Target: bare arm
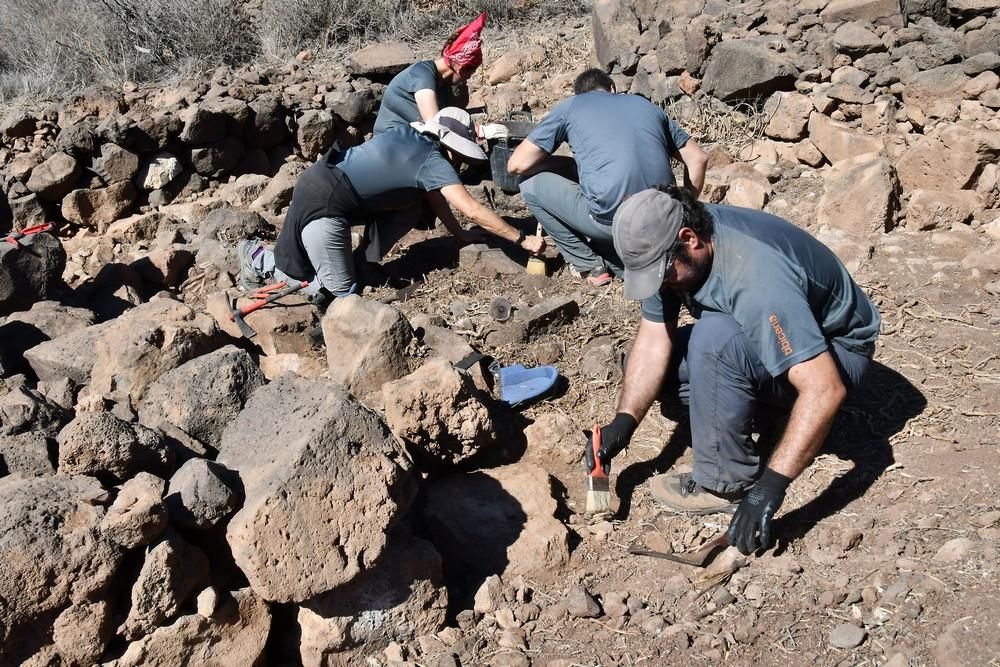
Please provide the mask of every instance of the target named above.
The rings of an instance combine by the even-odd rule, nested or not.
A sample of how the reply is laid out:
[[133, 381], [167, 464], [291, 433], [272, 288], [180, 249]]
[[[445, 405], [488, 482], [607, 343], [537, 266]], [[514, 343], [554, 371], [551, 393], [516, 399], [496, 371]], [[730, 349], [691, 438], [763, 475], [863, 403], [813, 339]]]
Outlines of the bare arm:
[[830, 352], [824, 352], [816, 357], [792, 366], [788, 372], [788, 379], [798, 392], [785, 433], [769, 462], [768, 467], [790, 479], [794, 479], [812, 462], [825, 440], [837, 411], [846, 395], [846, 390]]
[[543, 171], [552, 171], [558, 173], [566, 171], [566, 162], [573, 159], [566, 156], [553, 156], [526, 139], [519, 144], [509, 159], [507, 165], [508, 171], [512, 174], [527, 176]]
[[[440, 193], [449, 205], [465, 216], [471, 219], [479, 226], [494, 235], [512, 242], [516, 242], [520, 236], [520, 232], [471, 196], [462, 184], [452, 184], [441, 189]], [[541, 252], [545, 245], [540, 236], [527, 236], [521, 243], [521, 247], [533, 253]], [[447, 220], [439, 215], [444, 223], [448, 225]]]
[[431, 89], [422, 89], [415, 92], [414, 96], [422, 121], [427, 122], [431, 120], [437, 113], [439, 109], [435, 90]]
[[446, 200], [440, 191], [431, 191], [425, 193], [425, 198], [434, 212], [437, 218], [441, 220], [444, 225], [453, 236], [463, 241], [468, 240], [466, 232], [454, 215]]
[[628, 358], [621, 391], [619, 396], [617, 411], [632, 415], [637, 421], [641, 421], [659, 393], [667, 373], [676, 331], [676, 322], [666, 323], [657, 323], [642, 318]]
[[705, 170], [708, 158], [705, 152], [696, 141], [690, 138], [680, 150], [677, 156], [682, 161], [684, 169], [684, 187], [690, 191], [695, 198], [699, 197], [704, 185]]

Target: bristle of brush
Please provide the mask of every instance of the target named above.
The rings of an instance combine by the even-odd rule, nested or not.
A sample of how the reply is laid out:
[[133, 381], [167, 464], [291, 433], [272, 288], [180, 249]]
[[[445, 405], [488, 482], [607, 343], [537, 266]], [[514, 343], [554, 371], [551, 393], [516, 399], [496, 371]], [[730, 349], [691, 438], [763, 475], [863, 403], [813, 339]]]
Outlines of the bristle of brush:
[[598, 513], [610, 511], [610, 497], [611, 495], [609, 490], [598, 490], [590, 489], [587, 494], [585, 511], [589, 513]]

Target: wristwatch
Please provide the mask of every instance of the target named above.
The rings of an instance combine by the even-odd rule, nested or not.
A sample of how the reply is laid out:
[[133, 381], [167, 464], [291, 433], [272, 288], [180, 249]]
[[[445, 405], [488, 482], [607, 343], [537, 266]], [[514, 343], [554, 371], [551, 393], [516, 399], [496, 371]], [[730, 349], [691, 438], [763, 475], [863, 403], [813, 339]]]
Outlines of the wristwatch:
[[518, 246], [519, 245], [525, 240], [526, 236], [526, 235], [523, 229], [518, 229], [518, 237], [515, 242]]

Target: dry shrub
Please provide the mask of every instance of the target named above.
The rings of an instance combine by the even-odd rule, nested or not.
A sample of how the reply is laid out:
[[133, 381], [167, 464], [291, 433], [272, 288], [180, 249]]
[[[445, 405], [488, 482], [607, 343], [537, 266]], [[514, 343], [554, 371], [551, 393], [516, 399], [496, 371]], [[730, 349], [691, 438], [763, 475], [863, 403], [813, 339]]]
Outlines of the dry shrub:
[[758, 99], [734, 102], [732, 106], [710, 97], [683, 97], [666, 103], [665, 108], [668, 115], [701, 144], [718, 144], [724, 146], [731, 151], [737, 151], [764, 137], [764, 130], [771, 116], [764, 111], [762, 100]]
[[490, 12], [492, 29], [533, 23], [554, 15], [580, 14], [589, 10], [590, 0], [0, 0], [0, 103], [21, 96], [59, 98], [93, 83], [117, 85], [124, 81], [149, 82], [195, 73], [223, 64], [240, 65], [265, 55], [284, 59], [304, 48], [340, 50], [359, 47], [369, 40], [392, 38], [408, 40], [422, 53], [433, 52], [455, 28], [485, 10]]
[[256, 33], [234, 0], [1, 0], [0, 12], [0, 95], [8, 97], [14, 94], [58, 95], [92, 83], [117, 84], [126, 80], [145, 81], [167, 76], [192, 67], [202, 68], [244, 62], [258, 53]]

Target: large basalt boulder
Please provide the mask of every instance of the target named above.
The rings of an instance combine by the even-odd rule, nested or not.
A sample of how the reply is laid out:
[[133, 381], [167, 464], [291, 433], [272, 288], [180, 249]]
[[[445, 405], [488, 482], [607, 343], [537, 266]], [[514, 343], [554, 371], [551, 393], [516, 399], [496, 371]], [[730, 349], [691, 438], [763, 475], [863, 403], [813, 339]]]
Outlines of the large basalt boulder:
[[352, 53], [345, 58], [344, 64], [347, 71], [357, 77], [367, 77], [373, 75], [395, 75], [416, 61], [416, 56], [410, 46], [403, 42], [379, 42]]
[[895, 172], [889, 160], [882, 154], [874, 153], [861, 155], [838, 162], [824, 176], [824, 191], [816, 210], [817, 221], [820, 225], [842, 230], [862, 238], [867, 238], [892, 229], [894, 225], [894, 216], [899, 207], [899, 187]]
[[52, 454], [55, 450], [55, 440], [41, 431], [28, 431], [13, 435], [0, 435], [0, 478], [9, 474], [17, 474], [27, 477], [34, 477], [55, 474], [55, 467]]
[[765, 129], [765, 134], [771, 138], [788, 141], [798, 141], [807, 135], [808, 120], [813, 110], [812, 102], [807, 96], [793, 92], [778, 92], [771, 96], [765, 106], [765, 112], [770, 114], [770, 119]]
[[100, 156], [94, 159], [91, 169], [107, 184], [129, 181], [134, 177], [139, 167], [139, 157], [134, 153], [113, 143], [106, 143], [100, 147]]
[[59, 239], [51, 233], [45, 232], [22, 237], [17, 245], [0, 242], [0, 315], [5, 315], [17, 310], [27, 309], [35, 302], [51, 298], [62, 284], [62, 274], [66, 264], [66, 253]]
[[427, 502], [423, 509], [423, 516], [436, 547], [441, 552], [449, 572], [461, 581], [480, 582], [489, 574], [501, 574], [504, 578], [553, 571], [569, 561], [567, 528], [554, 516], [557, 506], [552, 490], [553, 479], [541, 467], [531, 464], [519, 463], [476, 472], [456, 475], [430, 482], [427, 491]]
[[50, 202], [58, 202], [72, 190], [81, 172], [81, 167], [77, 160], [64, 152], [59, 151], [54, 153], [41, 164], [33, 169], [27, 183], [27, 188], [44, 200]]
[[78, 225], [92, 228], [102, 231], [113, 222], [123, 217], [131, 208], [138, 194], [130, 181], [122, 181], [103, 188], [81, 189], [73, 190], [63, 199], [61, 208], [63, 217]]
[[172, 468], [174, 456], [167, 444], [162, 433], [139, 424], [126, 422], [109, 412], [82, 412], [61, 431], [57, 438], [59, 445], [59, 472], [63, 474], [83, 474], [95, 476], [121, 483], [141, 471], [151, 472], [162, 477], [168, 476]]
[[130, 310], [119, 317], [98, 336], [94, 352], [95, 359], [89, 391], [116, 401], [127, 400], [138, 406], [148, 386], [165, 373], [200, 355], [209, 353], [222, 345], [223, 341], [213, 319], [205, 313], [196, 311], [189, 306], [169, 299], [155, 299]]
[[607, 71], [629, 72], [639, 62], [636, 53], [639, 44], [640, 34], [639, 20], [635, 13], [634, 3], [629, 3], [622, 0], [594, 0], [592, 11], [592, 30], [594, 38], [594, 50], [598, 64]]
[[12, 313], [0, 328], [0, 356], [3, 360], [2, 373], [23, 372], [28, 368], [23, 358], [25, 352], [41, 343], [86, 327], [94, 323], [94, 314], [86, 309], [66, 306], [54, 301], [41, 301], [34, 304], [30, 310]]
[[37, 378], [41, 381], [52, 382], [67, 377], [80, 386], [89, 384], [94, 363], [94, 348], [103, 331], [114, 325], [113, 320], [75, 330], [29, 348], [24, 354], [25, 360]]
[[282, 142], [289, 134], [285, 109], [282, 105], [280, 96], [275, 94], [268, 94], [259, 96], [249, 103], [252, 113], [252, 126], [250, 133], [251, 145], [265, 149], [272, 148]]
[[903, 102], [908, 106], [913, 106], [928, 111], [934, 104], [944, 100], [951, 100], [956, 104], [964, 98], [964, 88], [969, 81], [969, 77], [964, 73], [962, 64], [944, 65], [916, 73], [905, 81], [906, 86], [903, 91]]
[[394, 534], [390, 539], [386, 555], [374, 568], [364, 573], [351, 583], [307, 602], [299, 608], [297, 618], [300, 634], [300, 656], [304, 667], [324, 667], [335, 664], [352, 664], [363, 661], [365, 656], [384, 649], [390, 642], [411, 642], [420, 636], [434, 634], [444, 626], [448, 595], [443, 585], [441, 557], [430, 543], [410, 535]]
[[130, 549], [151, 543], [163, 530], [167, 524], [167, 510], [163, 499], [166, 483], [163, 479], [142, 471], [122, 485], [116, 498], [101, 523], [102, 533], [111, 541], [126, 549]]
[[56, 651], [66, 663], [74, 665], [88, 665], [97, 663], [114, 634], [112, 608], [107, 600], [85, 601], [66, 608], [56, 619], [53, 626], [53, 644]]
[[453, 367], [449, 361], [442, 359], [431, 359], [414, 373], [383, 386], [386, 420], [394, 434], [402, 441], [415, 459], [428, 466], [452, 466], [467, 460], [478, 452], [496, 441], [496, 426], [488, 405], [489, 397], [478, 389], [469, 375]]
[[364, 399], [380, 391], [383, 384], [406, 375], [409, 370], [405, 351], [413, 336], [412, 328], [404, 316], [396, 308], [353, 295], [335, 300], [322, 318], [322, 329], [326, 347], [331, 379], [341, 384], [357, 397]]
[[974, 187], [978, 177], [986, 165], [1000, 158], [1000, 132], [979, 130], [957, 125], [946, 125], [930, 136], [923, 137], [914, 142], [897, 160], [896, 167], [901, 183], [905, 190], [922, 189], [961, 190]]
[[175, 667], [179, 665], [208, 665], [220, 667], [232, 665], [250, 666], [263, 664], [264, 653], [271, 626], [271, 614], [267, 603], [247, 588], [236, 591], [222, 600], [210, 617], [194, 614], [181, 616], [169, 626], [158, 628], [150, 634], [129, 645], [121, 658], [108, 663], [108, 667]]
[[133, 640], [148, 634], [176, 615], [186, 600], [208, 582], [209, 561], [205, 554], [197, 547], [188, 543], [172, 531], [167, 531], [162, 539], [147, 550], [141, 569], [131, 592], [131, 606], [121, 630], [126, 639]]
[[163, 374], [150, 385], [137, 408], [141, 422], [149, 426], [160, 426], [165, 423], [173, 425], [205, 445], [217, 449], [220, 444], [223, 430], [240, 412], [251, 394], [264, 383], [264, 376], [247, 352], [230, 345], [189, 361]]
[[949, 191], [916, 189], [912, 193], [906, 209], [906, 227], [911, 230], [920, 231], [939, 229], [947, 229], [969, 222], [979, 205], [978, 193], [969, 190]]
[[42, 646], [51, 643], [54, 622], [58, 614], [71, 605], [101, 598], [118, 568], [122, 554], [101, 536], [99, 525], [109, 496], [97, 480], [90, 477], [56, 475], [36, 478], [8, 477], [0, 479], [0, 601], [0, 653], [7, 664], [19, 664]]
[[723, 41], [714, 47], [707, 63], [702, 83], [702, 90], [723, 100], [732, 100], [767, 96], [779, 90], [792, 91], [799, 72], [793, 62], [783, 55], [767, 48], [765, 44], [752, 38]]
[[[322, 350], [316, 351], [317, 342], [313, 334], [320, 320], [318, 309], [306, 297], [292, 293], [267, 307], [259, 309], [245, 316], [244, 321], [255, 333], [252, 342], [268, 357], [284, 354], [296, 354], [322, 356]], [[206, 310], [212, 315], [220, 329], [231, 336], [241, 338], [243, 333], [231, 316], [232, 305], [235, 300], [238, 307], [250, 305], [252, 301], [246, 297], [230, 297], [229, 291], [210, 294], [206, 300]]]
[[884, 148], [884, 142], [882, 138], [868, 135], [850, 128], [846, 124], [835, 121], [825, 115], [818, 112], [813, 112], [809, 121], [809, 139], [830, 162], [834, 164], [840, 161], [850, 159], [864, 154], [881, 152]]
[[308, 110], [298, 118], [297, 142], [305, 159], [312, 161], [325, 152], [333, 142], [335, 125], [333, 116], [329, 111], [321, 110]]
[[272, 239], [276, 236], [274, 226], [266, 220], [258, 213], [230, 208], [218, 208], [210, 212], [200, 224], [198, 228], [199, 235], [206, 238], [213, 238], [226, 243], [234, 245], [240, 240], [256, 238], [265, 239]]
[[180, 527], [190, 529], [209, 529], [221, 524], [238, 506], [238, 497], [227, 481], [228, 471], [218, 464], [201, 458], [193, 458], [185, 463], [171, 478], [166, 501], [172, 522]]
[[0, 435], [15, 435], [31, 431], [38, 432], [51, 437], [56, 435], [69, 418], [69, 414], [61, 407], [50, 401], [35, 389], [31, 388], [21, 381], [8, 388], [0, 389]]
[[331, 382], [302, 379], [287, 375], [255, 392], [238, 418], [225, 430], [217, 462], [238, 473], [246, 493], [243, 507], [228, 523], [227, 538], [235, 560], [255, 591], [265, 599], [283, 602], [302, 602], [350, 581], [372, 566], [385, 550], [387, 532], [411, 503], [415, 493], [413, 474], [404, 452], [380, 417]]
[[821, 18], [826, 22], [832, 23], [842, 21], [866, 21], [879, 25], [887, 25], [899, 28], [903, 27], [904, 23], [898, 0], [832, 0], [820, 13]]

